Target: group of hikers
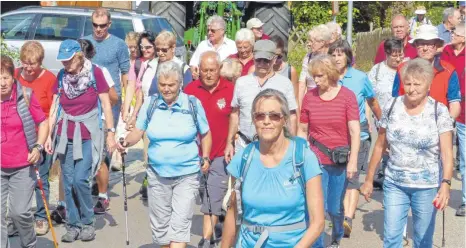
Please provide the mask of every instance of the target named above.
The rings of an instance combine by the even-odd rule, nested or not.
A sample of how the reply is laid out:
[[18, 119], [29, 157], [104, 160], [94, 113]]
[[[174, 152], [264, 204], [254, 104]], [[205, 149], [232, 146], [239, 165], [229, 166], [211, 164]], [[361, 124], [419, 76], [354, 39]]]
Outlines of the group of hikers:
[[[67, 232], [61, 237], [61, 242], [90, 241], [95, 239], [95, 214], [103, 214], [109, 209], [110, 199], [108, 195], [109, 171], [123, 169], [122, 159], [128, 148], [142, 141], [144, 145], [145, 178], [140, 191], [147, 204], [153, 243], [165, 247], [186, 247], [191, 238], [191, 228], [196, 200], [200, 197], [203, 219], [201, 247], [320, 247], [338, 248], [342, 239], [350, 237], [360, 193], [369, 201], [375, 185], [382, 188], [384, 213], [383, 247], [401, 247], [405, 236], [409, 210], [413, 213], [413, 247], [432, 247], [437, 211], [444, 211], [449, 202], [451, 182], [457, 156], [462, 182], [462, 203], [455, 215], [464, 216], [466, 197], [464, 136], [465, 126], [465, 40], [464, 1], [459, 8], [445, 8], [442, 24], [437, 27], [430, 23], [414, 24], [402, 15], [395, 15], [391, 21], [392, 37], [380, 42], [372, 69], [368, 73], [358, 70], [350, 43], [342, 38], [342, 28], [335, 22], [314, 26], [308, 33], [309, 53], [304, 56], [300, 73], [286, 61], [285, 40], [264, 33], [262, 20], [253, 17], [236, 33], [234, 42], [225, 36], [226, 22], [221, 16], [211, 16], [207, 22], [207, 39], [199, 43], [188, 64], [175, 56], [176, 36], [172, 31], [128, 33], [124, 41], [108, 32], [111, 22], [110, 11], [98, 7], [92, 14], [93, 34], [77, 40], [62, 41], [56, 60], [64, 65], [56, 76], [42, 66], [45, 50], [39, 41], [28, 41], [20, 48], [19, 67], [6, 55], [1, 55], [1, 247], [10, 247], [8, 236], [19, 235], [21, 247], [37, 247], [37, 237], [51, 232], [56, 243], [52, 222], [65, 223]], [[58, 160], [61, 168], [59, 203], [51, 214], [48, 209], [50, 168]], [[325, 240], [325, 218], [331, 221], [330, 240]], [[34, 193], [37, 205], [35, 214], [31, 208]], [[361, 171], [366, 173], [364, 183], [360, 184]], [[422, 16], [426, 9], [418, 8], [415, 13]], [[378, 132], [376, 140], [371, 140], [372, 131]], [[458, 154], [454, 154], [455, 132]], [[376, 145], [370, 153], [371, 142]], [[93, 195], [98, 197], [94, 205]]]

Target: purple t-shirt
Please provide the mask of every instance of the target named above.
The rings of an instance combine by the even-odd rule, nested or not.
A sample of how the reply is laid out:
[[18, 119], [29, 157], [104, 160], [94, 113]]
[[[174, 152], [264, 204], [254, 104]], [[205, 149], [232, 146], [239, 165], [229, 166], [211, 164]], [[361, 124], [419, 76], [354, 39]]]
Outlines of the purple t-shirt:
[[[75, 116], [85, 114], [97, 107], [99, 94], [109, 92], [109, 87], [101, 69], [97, 67], [94, 67], [94, 73], [96, 84], [97, 92], [94, 87], [90, 86], [85, 93], [73, 99], [69, 99], [61, 88], [61, 95], [59, 100], [63, 110], [68, 114]], [[75, 126], [74, 122], [70, 121], [68, 123], [67, 135], [69, 139], [72, 139], [73, 137]], [[83, 140], [90, 139], [90, 134], [86, 127], [81, 122], [81, 136]], [[58, 77], [57, 80], [53, 86], [53, 93], [58, 95]], [[58, 125], [58, 136], [61, 132], [62, 121], [60, 121]]]

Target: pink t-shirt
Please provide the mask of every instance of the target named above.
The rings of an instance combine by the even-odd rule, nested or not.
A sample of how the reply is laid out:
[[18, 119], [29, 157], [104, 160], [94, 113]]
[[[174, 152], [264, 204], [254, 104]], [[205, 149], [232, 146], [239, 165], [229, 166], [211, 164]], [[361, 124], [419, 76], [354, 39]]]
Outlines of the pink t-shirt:
[[[28, 149], [26, 138], [24, 131], [23, 124], [17, 111], [16, 90], [16, 82], [13, 86], [13, 92], [10, 100], [1, 103], [1, 147], [0, 145], [1, 153], [1, 168], [19, 168], [30, 165], [27, 161]], [[46, 119], [46, 117], [34, 93], [31, 96], [30, 101], [29, 110], [33, 119], [37, 125]]]
[[137, 82], [136, 83], [136, 89], [140, 89], [142, 85], [142, 81], [141, 83], [143, 73], [145, 70], [148, 64], [149, 63], [144, 63], [144, 60], [142, 60], [141, 63], [141, 67], [138, 75], [136, 75], [135, 66], [136, 62], [133, 62], [131, 65], [128, 75], [128, 80]]
[[[359, 109], [355, 94], [346, 87], [342, 86], [336, 97], [329, 101], [322, 100], [319, 95], [318, 88], [315, 88], [307, 92], [304, 97], [303, 102], [300, 119], [300, 122], [308, 124], [309, 131], [309, 135], [322, 144], [331, 149], [341, 146], [346, 146], [350, 144], [350, 137], [348, 125], [348, 121], [355, 120], [359, 121]], [[311, 149], [315, 152], [319, 159], [321, 164], [326, 165], [332, 165], [330, 158], [323, 153], [316, 147], [311, 144]]]
[[[73, 99], [69, 99], [64, 92], [61, 88], [60, 104], [62, 105], [62, 110], [69, 114], [74, 116], [86, 114], [92, 110], [97, 107], [99, 94], [109, 92], [109, 87], [101, 69], [95, 66], [94, 73], [96, 83], [97, 91], [93, 86], [89, 86], [86, 92], [79, 96]], [[67, 135], [69, 139], [73, 139], [74, 130], [75, 126], [74, 122], [70, 121], [68, 123]], [[81, 136], [83, 140], [90, 139], [90, 134], [86, 127], [81, 122]], [[58, 95], [58, 78], [53, 87], [53, 93]], [[62, 121], [60, 121], [58, 128], [58, 136], [61, 132]]]

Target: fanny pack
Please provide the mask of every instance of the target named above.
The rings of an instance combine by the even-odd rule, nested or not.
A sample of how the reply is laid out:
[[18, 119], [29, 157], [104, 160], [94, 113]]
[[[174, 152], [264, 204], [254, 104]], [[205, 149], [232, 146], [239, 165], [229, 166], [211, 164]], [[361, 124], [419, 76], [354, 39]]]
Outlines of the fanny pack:
[[314, 139], [314, 138], [310, 137], [310, 143], [317, 147], [320, 151], [330, 158], [330, 159], [335, 165], [340, 166], [346, 166], [346, 165], [348, 161], [350, 151], [350, 147], [348, 146], [343, 146], [337, 147], [333, 149], [330, 149], [321, 143]]

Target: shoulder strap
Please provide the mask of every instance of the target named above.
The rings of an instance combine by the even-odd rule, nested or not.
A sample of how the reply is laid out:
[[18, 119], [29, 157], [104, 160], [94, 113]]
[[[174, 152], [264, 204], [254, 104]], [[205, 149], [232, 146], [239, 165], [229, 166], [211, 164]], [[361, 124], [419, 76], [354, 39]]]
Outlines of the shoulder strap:
[[150, 96], [150, 101], [149, 106], [147, 110], [147, 115], [146, 122], [147, 126], [149, 124], [154, 112], [155, 111], [157, 107], [156, 102], [157, 104], [158, 94], [155, 94]]
[[135, 72], [137, 77], [139, 74], [139, 70], [140, 72], [142, 62], [140, 58], [136, 58], [135, 63]]
[[393, 109], [396, 101], [398, 97], [395, 97], [392, 102], [391, 107], [390, 105], [389, 111], [387, 115], [387, 119], [389, 119]]
[[201, 135], [200, 129], [197, 117], [197, 107], [196, 98], [194, 96], [190, 95], [188, 95], [190, 110], [191, 114], [195, 124], [198, 134]]
[[240, 174], [241, 176], [239, 180], [242, 182], [244, 182], [245, 177], [250, 166], [255, 150], [255, 145], [256, 145], [258, 141], [255, 141], [246, 146], [246, 147], [243, 152], [242, 157], [241, 163]]
[[382, 63], [384, 62], [380, 62], [377, 66], [376, 69], [376, 73], [375, 77], [376, 81], [375, 83], [377, 84], [377, 83], [379, 79], [380, 78], [378, 78], [381, 65], [381, 63]]
[[291, 82], [291, 66], [292, 65], [288, 64], [288, 77], [290, 80]]
[[438, 119], [438, 102], [436, 99], [434, 105], [434, 109], [435, 121], [437, 125]]
[[306, 188], [306, 185], [303, 171], [305, 160], [305, 155], [304, 155], [307, 144], [306, 140], [300, 137], [294, 137], [293, 140], [293, 166], [294, 174], [292, 179], [298, 179], [301, 186], [303, 192], [305, 197]]

